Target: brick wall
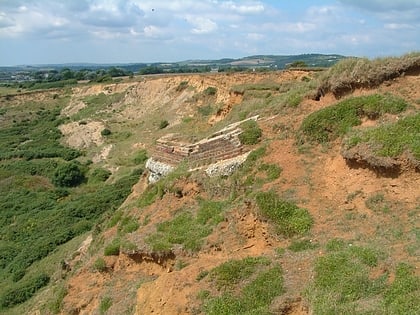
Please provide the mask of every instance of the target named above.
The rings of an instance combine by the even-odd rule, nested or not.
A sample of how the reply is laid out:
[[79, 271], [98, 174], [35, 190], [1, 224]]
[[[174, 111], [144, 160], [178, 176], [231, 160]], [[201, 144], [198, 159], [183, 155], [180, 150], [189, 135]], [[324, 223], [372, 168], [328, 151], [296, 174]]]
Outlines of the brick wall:
[[[158, 140], [152, 155], [155, 160], [174, 166], [175, 166], [184, 161], [185, 161], [192, 167], [197, 167], [215, 163], [219, 161], [236, 157], [244, 153], [244, 149], [238, 137], [242, 130], [238, 127], [243, 121], [231, 125], [196, 143], [184, 143], [178, 142], [175, 135], [169, 135]], [[256, 120], [258, 116], [248, 118]]]

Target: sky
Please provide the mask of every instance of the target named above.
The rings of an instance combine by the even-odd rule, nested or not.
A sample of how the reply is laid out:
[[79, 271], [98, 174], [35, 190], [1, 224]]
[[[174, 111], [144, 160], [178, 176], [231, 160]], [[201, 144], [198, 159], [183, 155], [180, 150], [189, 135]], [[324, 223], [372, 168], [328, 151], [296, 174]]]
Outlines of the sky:
[[373, 58], [387, 56], [397, 56], [414, 51], [420, 51], [420, 0], [260, 0], [231, 1], [216, 0], [22, 0], [0, 0], [0, 65], [75, 63], [111, 63], [172, 62], [195, 59], [239, 58], [252, 55], [285, 55], [311, 53], [338, 54]]

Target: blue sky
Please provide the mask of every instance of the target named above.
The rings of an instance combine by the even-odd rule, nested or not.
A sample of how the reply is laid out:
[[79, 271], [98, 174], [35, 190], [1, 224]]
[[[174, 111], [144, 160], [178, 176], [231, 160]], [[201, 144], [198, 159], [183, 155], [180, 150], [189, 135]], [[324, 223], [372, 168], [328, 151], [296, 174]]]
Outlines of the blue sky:
[[420, 0], [265, 0], [234, 1], [214, 0], [170, 0], [166, 1], [150, 0], [0, 0], [0, 65], [37, 64], [79, 62], [110, 63], [176, 61], [191, 59], [217, 59], [226, 57], [235, 58], [258, 54], [272, 54], [331, 53], [366, 57], [395, 56], [414, 51], [420, 51]]

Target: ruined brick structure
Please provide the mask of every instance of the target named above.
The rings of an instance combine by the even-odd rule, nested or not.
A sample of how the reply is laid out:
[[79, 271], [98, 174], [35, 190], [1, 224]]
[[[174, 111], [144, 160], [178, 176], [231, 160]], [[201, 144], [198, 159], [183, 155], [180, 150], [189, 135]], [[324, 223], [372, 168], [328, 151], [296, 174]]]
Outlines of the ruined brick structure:
[[[157, 140], [157, 144], [153, 153], [153, 159], [160, 162], [173, 166], [175, 166], [181, 162], [186, 161], [191, 168], [207, 165], [220, 161], [236, 157], [244, 153], [244, 148], [241, 143], [238, 136], [242, 131], [239, 125], [247, 120], [245, 120], [230, 125], [206, 138], [194, 143], [187, 143], [179, 141], [179, 136], [172, 134], [167, 135]], [[247, 119], [257, 120], [258, 115]]]

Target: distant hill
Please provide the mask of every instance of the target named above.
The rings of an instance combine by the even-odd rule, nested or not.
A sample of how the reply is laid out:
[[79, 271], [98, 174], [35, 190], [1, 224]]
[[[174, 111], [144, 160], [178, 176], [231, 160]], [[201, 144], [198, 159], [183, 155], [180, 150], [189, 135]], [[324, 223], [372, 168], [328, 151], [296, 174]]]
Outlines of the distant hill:
[[220, 67], [224, 68], [235, 67], [269, 67], [281, 69], [285, 68], [290, 64], [297, 61], [302, 61], [311, 67], [326, 67], [331, 66], [340, 60], [348, 57], [335, 54], [301, 54], [299, 55], [258, 55], [245, 57], [236, 59], [230, 58], [226, 58], [215, 60], [190, 60], [175, 62], [136, 63], [113, 63], [107, 64], [85, 63], [44, 64], [40, 65], [28, 65], [6, 66], [0, 67], [0, 72], [56, 70], [67, 68], [72, 70], [91, 69], [105, 69], [115, 67], [130, 71], [137, 72], [141, 69], [148, 67], [155, 67], [166, 70], [183, 67], [191, 68], [198, 67]]

